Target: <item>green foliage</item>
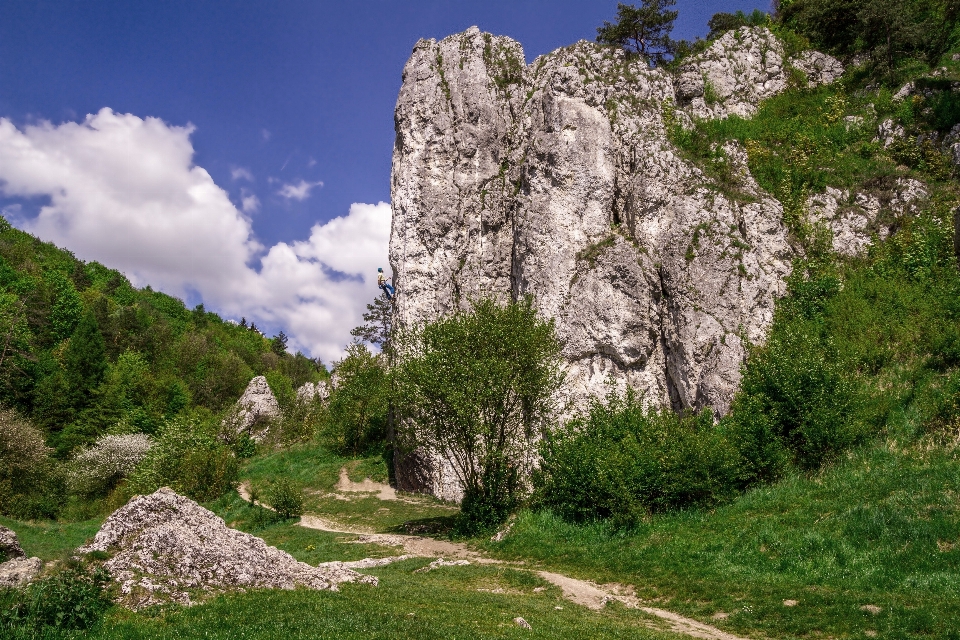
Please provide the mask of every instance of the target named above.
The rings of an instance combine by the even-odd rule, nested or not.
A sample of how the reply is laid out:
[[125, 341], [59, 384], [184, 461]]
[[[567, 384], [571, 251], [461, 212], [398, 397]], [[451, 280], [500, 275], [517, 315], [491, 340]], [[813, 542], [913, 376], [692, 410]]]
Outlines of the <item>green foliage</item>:
[[381, 449], [386, 439], [389, 404], [390, 384], [383, 357], [372, 353], [362, 344], [354, 343], [347, 347], [345, 358], [333, 364], [336, 383], [330, 398], [326, 422], [322, 429], [322, 439], [337, 452], [357, 455]]
[[758, 9], [754, 9], [749, 15], [740, 10], [733, 13], [720, 12], [713, 15], [707, 25], [710, 30], [707, 37], [708, 40], [713, 40], [721, 36], [728, 31], [734, 30], [743, 27], [753, 27], [768, 26], [771, 21], [769, 14]]
[[780, 3], [780, 19], [784, 25], [808, 38], [816, 48], [845, 56], [864, 53], [891, 72], [899, 60], [909, 57], [921, 59], [931, 65], [936, 64], [951, 43], [960, 13], [960, 4], [954, 0], [788, 0]]
[[526, 472], [527, 441], [551, 426], [557, 409], [555, 395], [563, 379], [560, 364], [560, 348], [552, 322], [541, 319], [528, 298], [501, 306], [492, 300], [477, 301], [470, 309], [431, 322], [404, 337], [400, 361], [396, 370], [398, 415], [403, 419], [398, 441], [404, 452], [421, 446], [450, 461], [465, 491], [461, 530], [474, 532], [500, 524], [513, 507], [521, 478]]
[[269, 484], [265, 492], [265, 497], [268, 504], [273, 507], [279, 517], [285, 519], [294, 518], [302, 515], [304, 506], [303, 489], [294, 481], [285, 477], [280, 477]]
[[59, 511], [64, 493], [62, 477], [50, 455], [53, 451], [45, 445], [42, 434], [27, 420], [12, 410], [0, 408], [0, 514], [21, 518], [53, 517]]
[[392, 331], [392, 316], [393, 308], [391, 303], [384, 294], [375, 298], [373, 302], [367, 304], [367, 310], [362, 316], [364, 324], [353, 329], [351, 335], [362, 342], [366, 342], [389, 353], [389, 342]]
[[161, 426], [154, 445], [130, 478], [126, 488], [129, 492], [143, 494], [151, 493], [163, 486], [169, 486], [178, 492], [200, 501], [213, 500], [234, 487], [239, 469], [234, 452], [216, 437], [217, 426], [203, 423], [195, 418], [177, 417], [168, 420]]
[[46, 637], [50, 632], [60, 631], [88, 630], [98, 625], [112, 604], [106, 589], [112, 580], [105, 569], [88, 570], [76, 566], [32, 583], [22, 590], [0, 589], [0, 631], [4, 631], [4, 637], [20, 638]]
[[658, 64], [663, 63], [676, 49], [670, 37], [678, 12], [668, 10], [676, 4], [676, 0], [641, 0], [641, 6], [617, 3], [617, 23], [604, 22], [603, 26], [597, 28], [597, 42], [626, 48]]
[[582, 522], [610, 519], [616, 526], [636, 526], [648, 513], [693, 507], [712, 506], [733, 494], [737, 481], [738, 453], [714, 424], [712, 412], [704, 411], [698, 415], [678, 414], [670, 410], [649, 410], [635, 393], [629, 390], [625, 396], [612, 392], [604, 402], [594, 400], [587, 418], [572, 421], [560, 429], [545, 436], [541, 444], [542, 461], [537, 477], [537, 502], [568, 520]]

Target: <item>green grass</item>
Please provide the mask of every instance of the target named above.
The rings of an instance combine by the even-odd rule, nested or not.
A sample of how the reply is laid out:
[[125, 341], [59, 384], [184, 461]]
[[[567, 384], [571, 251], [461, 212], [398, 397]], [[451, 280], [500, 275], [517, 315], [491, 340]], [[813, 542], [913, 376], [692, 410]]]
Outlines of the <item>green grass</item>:
[[249, 481], [255, 486], [263, 486], [273, 478], [286, 476], [302, 484], [305, 489], [305, 512], [327, 518], [345, 526], [380, 532], [399, 530], [406, 523], [441, 519], [455, 513], [457, 509], [428, 496], [401, 493], [397, 501], [383, 501], [371, 494], [355, 493], [332, 496], [342, 467], [347, 467], [349, 477], [354, 481], [360, 481], [367, 477], [381, 482], [385, 480], [386, 466], [381, 457], [354, 459], [341, 457], [328, 451], [321, 445], [311, 443], [265, 454], [252, 459], [241, 472], [241, 478]]
[[[369, 572], [380, 576], [380, 586], [342, 585], [340, 593], [304, 591], [262, 591], [222, 597], [203, 605], [160, 613], [153, 617], [116, 612], [98, 631], [86, 637], [99, 639], [170, 638], [278, 639], [299, 638], [442, 638], [446, 639], [509, 638], [627, 638], [636, 639], [677, 638], [673, 635], [647, 630], [648, 616], [616, 606], [601, 612], [589, 612], [562, 599], [556, 587], [534, 594], [533, 589], [542, 584], [528, 574], [511, 569], [488, 567], [450, 567], [416, 575], [411, 572], [427, 563], [423, 560], [410, 560]], [[512, 618], [521, 616], [533, 627], [532, 631], [517, 627]], [[499, 588], [503, 593], [490, 593]]]
[[[717, 625], [740, 633], [778, 637], [862, 637], [868, 629], [890, 638], [957, 638], [955, 621], [960, 619], [960, 471], [959, 452], [925, 441], [905, 446], [893, 441], [852, 453], [848, 459], [813, 476], [795, 474], [777, 484], [752, 490], [734, 503], [708, 512], [695, 511], [654, 517], [630, 532], [617, 531], [605, 525], [581, 526], [570, 525], [547, 513], [522, 512], [510, 536], [502, 543], [486, 543], [487, 549], [503, 558], [519, 558], [595, 581], [619, 581], [634, 584], [640, 597], [661, 602], [663, 607], [704, 620], [721, 611], [732, 615]], [[860, 610], [864, 604], [883, 608], [878, 616]], [[799, 606], [783, 607], [783, 600], [799, 600]]]
[[94, 519], [77, 522], [37, 521], [22, 522], [0, 516], [0, 525], [10, 528], [17, 534], [20, 544], [28, 556], [36, 556], [45, 561], [61, 560], [76, 548], [94, 536], [102, 524], [102, 519]]

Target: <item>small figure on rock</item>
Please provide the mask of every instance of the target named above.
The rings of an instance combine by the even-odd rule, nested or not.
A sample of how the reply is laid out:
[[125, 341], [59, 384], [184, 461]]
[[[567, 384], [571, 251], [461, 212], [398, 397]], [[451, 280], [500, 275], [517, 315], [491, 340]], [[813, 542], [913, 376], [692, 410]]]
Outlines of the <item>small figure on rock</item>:
[[378, 286], [385, 294], [388, 300], [392, 300], [395, 292], [394, 287], [388, 282], [388, 278], [386, 278], [381, 266], [378, 270]]

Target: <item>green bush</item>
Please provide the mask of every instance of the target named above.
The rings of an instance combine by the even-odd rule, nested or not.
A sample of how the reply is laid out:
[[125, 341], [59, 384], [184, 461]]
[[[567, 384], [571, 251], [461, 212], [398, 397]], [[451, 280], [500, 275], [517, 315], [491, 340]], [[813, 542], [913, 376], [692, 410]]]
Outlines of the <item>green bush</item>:
[[738, 453], [715, 425], [710, 410], [694, 415], [647, 408], [635, 392], [629, 391], [624, 396], [612, 392], [605, 401], [594, 400], [586, 418], [573, 421], [543, 439], [541, 446], [542, 463], [536, 475], [537, 503], [574, 522], [609, 520], [620, 526], [634, 525], [648, 513], [713, 505], [730, 495], [736, 488]]
[[304, 503], [302, 487], [290, 479], [281, 477], [271, 483], [266, 492], [266, 498], [269, 505], [273, 507], [276, 512], [281, 518], [287, 519], [302, 516]]
[[239, 468], [236, 456], [228, 446], [216, 438], [217, 427], [204, 423], [197, 419], [178, 417], [166, 421], [161, 427], [154, 445], [129, 479], [127, 489], [135, 493], [148, 494], [163, 486], [169, 486], [178, 492], [200, 501], [212, 500], [224, 494], [236, 484]]
[[46, 637], [57, 632], [91, 629], [98, 624], [112, 604], [106, 589], [110, 582], [110, 575], [103, 569], [88, 570], [81, 568], [71, 568], [35, 582], [22, 589], [0, 590], [0, 631], [4, 631], [4, 637], [21, 638]]
[[334, 364], [335, 387], [331, 395], [326, 420], [321, 433], [322, 439], [335, 450], [342, 454], [357, 455], [375, 452], [382, 448], [386, 438], [390, 385], [383, 356], [371, 353], [364, 344], [354, 343], [348, 347], [346, 356]]
[[56, 462], [50, 456], [53, 450], [45, 445], [42, 434], [27, 420], [12, 410], [0, 408], [0, 513], [21, 519], [54, 517], [62, 505], [65, 488], [63, 476]]

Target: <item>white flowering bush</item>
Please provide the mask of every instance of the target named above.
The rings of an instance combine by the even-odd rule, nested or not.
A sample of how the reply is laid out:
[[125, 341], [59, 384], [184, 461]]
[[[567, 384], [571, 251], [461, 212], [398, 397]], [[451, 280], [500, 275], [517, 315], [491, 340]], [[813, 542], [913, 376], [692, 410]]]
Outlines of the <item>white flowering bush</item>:
[[120, 480], [131, 475], [153, 446], [153, 441], [145, 434], [137, 433], [122, 435], [110, 435], [102, 437], [91, 447], [80, 451], [75, 457], [67, 476], [69, 488], [72, 492], [84, 495], [92, 495], [106, 492], [113, 488]]

